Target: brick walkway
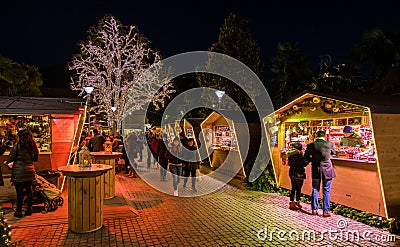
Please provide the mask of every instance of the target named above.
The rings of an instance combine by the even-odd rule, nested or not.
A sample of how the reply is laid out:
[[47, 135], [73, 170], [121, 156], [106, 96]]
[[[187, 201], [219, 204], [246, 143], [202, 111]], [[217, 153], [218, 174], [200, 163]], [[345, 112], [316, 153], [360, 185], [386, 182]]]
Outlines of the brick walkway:
[[[45, 214], [40, 213], [41, 207], [36, 207], [33, 216], [15, 219], [10, 211], [6, 216], [12, 226], [12, 241], [21, 241], [26, 246], [207, 246], [396, 246], [396, 242], [373, 241], [378, 237], [384, 237], [389, 238], [394, 235], [337, 215], [327, 218], [309, 215], [310, 207], [306, 204], [304, 212], [288, 210], [288, 198], [278, 195], [246, 190], [233, 185], [226, 185], [217, 192], [199, 197], [174, 197], [160, 192], [154, 189], [139, 178], [129, 178], [122, 174], [116, 174], [116, 198], [105, 201], [104, 212], [104, 228], [93, 233], [81, 234], [75, 234], [68, 231], [67, 214], [67, 202], [56, 211]], [[360, 239], [352, 239], [350, 234], [351, 241], [345, 241], [347, 234], [351, 231], [360, 233]], [[316, 241], [308, 241], [313, 235], [307, 235], [303, 238], [302, 233], [316, 233]], [[333, 231], [331, 236], [325, 233], [322, 240], [318, 240], [321, 236], [321, 231]], [[167, 186], [172, 187], [172, 182], [170, 176], [168, 182], [164, 182]], [[338, 228], [338, 221], [346, 227]], [[400, 246], [399, 235], [397, 239], [397, 246]], [[299, 241], [291, 240], [296, 238], [298, 232]], [[362, 234], [372, 240], [365, 240]], [[149, 172], [159, 172], [150, 168]], [[180, 183], [180, 192], [185, 193], [182, 188]], [[2, 207], [8, 207], [6, 202]], [[338, 234], [342, 230], [342, 235]]]

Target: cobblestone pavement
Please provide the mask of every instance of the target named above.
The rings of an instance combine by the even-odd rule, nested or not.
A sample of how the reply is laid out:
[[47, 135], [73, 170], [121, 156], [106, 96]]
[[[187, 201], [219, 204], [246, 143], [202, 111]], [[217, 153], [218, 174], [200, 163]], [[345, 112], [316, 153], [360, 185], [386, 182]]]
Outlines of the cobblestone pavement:
[[[67, 210], [67, 203], [54, 212], [43, 214], [37, 208], [32, 216], [23, 218], [18, 220], [12, 217], [12, 213], [6, 214], [12, 226], [12, 238], [14, 242], [20, 241], [26, 246], [400, 246], [400, 237], [337, 215], [327, 218], [319, 216], [313, 216], [308, 213], [310, 209], [309, 205], [304, 205], [304, 211], [292, 211], [288, 209], [288, 198], [280, 195], [247, 190], [236, 186], [226, 185], [217, 192], [199, 197], [174, 197], [160, 192], [154, 189], [139, 178], [130, 178], [122, 174], [116, 174], [116, 198], [105, 201], [104, 212], [104, 227], [96, 232], [83, 234], [76, 234], [68, 231]], [[160, 182], [172, 187], [172, 180], [169, 175], [167, 182]], [[149, 168], [149, 173], [158, 172], [155, 168]], [[331, 235], [321, 232], [332, 230]], [[395, 241], [382, 241], [393, 237]], [[180, 186], [180, 192], [186, 193]], [[346, 235], [351, 240], [346, 242]], [[312, 233], [316, 234], [315, 241]], [[212, 179], [206, 183], [213, 183]]]

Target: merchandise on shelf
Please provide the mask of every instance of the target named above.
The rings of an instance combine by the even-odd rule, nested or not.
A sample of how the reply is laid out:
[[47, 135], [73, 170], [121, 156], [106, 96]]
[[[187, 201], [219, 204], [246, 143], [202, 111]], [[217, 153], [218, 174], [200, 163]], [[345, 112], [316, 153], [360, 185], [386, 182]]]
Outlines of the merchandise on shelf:
[[237, 148], [237, 144], [234, 132], [233, 132], [229, 126], [216, 126], [215, 128], [214, 141], [214, 149], [231, 150], [236, 150]]
[[51, 136], [50, 117], [46, 115], [0, 115], [0, 138], [1, 138], [14, 144], [17, 140], [17, 134], [19, 129], [24, 128], [29, 129], [32, 133], [33, 137], [40, 152], [51, 152]]
[[[309, 143], [313, 142], [315, 134], [319, 129], [325, 131], [327, 140], [333, 142], [337, 151], [337, 158], [349, 159], [361, 161], [376, 162], [374, 146], [372, 134], [372, 129], [370, 124], [359, 124], [363, 121], [361, 117], [353, 117], [351, 118], [321, 120], [315, 120], [295, 122], [289, 122], [285, 123], [285, 147], [280, 148], [281, 157], [283, 161], [283, 164], [287, 164], [286, 158], [286, 153], [291, 149], [290, 144], [292, 142], [298, 142], [302, 144], [304, 151]], [[349, 123], [356, 123], [359, 125], [351, 125], [356, 133], [360, 134], [364, 142], [366, 148], [354, 147], [340, 147], [340, 141], [343, 136], [343, 128]], [[333, 124], [340, 124], [338, 125], [331, 125]]]

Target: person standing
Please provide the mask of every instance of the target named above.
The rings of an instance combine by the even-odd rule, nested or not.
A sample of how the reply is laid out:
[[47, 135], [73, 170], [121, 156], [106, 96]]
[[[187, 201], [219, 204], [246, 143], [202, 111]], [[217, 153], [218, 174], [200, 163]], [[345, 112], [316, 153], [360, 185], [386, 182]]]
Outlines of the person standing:
[[162, 141], [161, 139], [158, 143], [157, 153], [156, 156], [160, 165], [160, 181], [166, 181], [166, 177], [168, 166], [167, 154], [168, 152], [168, 145], [167, 134], [163, 133], [162, 136]]
[[302, 144], [297, 142], [293, 142], [289, 145], [295, 149], [288, 151], [287, 156], [288, 154], [288, 162], [290, 167], [289, 170], [289, 175], [291, 182], [292, 187], [290, 193], [290, 200], [289, 209], [294, 210], [301, 209], [302, 207], [300, 203], [301, 190], [303, 185], [304, 180], [306, 177], [305, 168], [303, 167], [307, 165], [302, 152]]
[[173, 178], [173, 182], [174, 196], [178, 196], [178, 186], [182, 172], [182, 160], [179, 158], [182, 157], [182, 146], [180, 143], [179, 137], [175, 137], [170, 148], [169, 149], [166, 157], [167, 157], [169, 167], [170, 171], [172, 174]]
[[343, 132], [344, 136], [341, 138], [340, 142], [340, 146], [344, 146], [357, 147], [365, 148], [365, 146], [364, 142], [362, 138], [358, 133], [354, 132], [352, 127], [350, 126], [345, 126], [343, 130]]
[[[3, 139], [1, 139], [0, 150], [0, 156], [2, 156], [6, 150], [6, 147]], [[0, 186], [4, 186], [3, 174], [2, 173], [1, 166], [0, 168]]]
[[32, 205], [33, 197], [32, 186], [32, 182], [35, 181], [36, 175], [35, 169], [33, 163], [34, 162], [38, 161], [38, 150], [35, 142], [30, 131], [26, 129], [18, 131], [18, 136], [19, 140], [11, 151], [7, 162], [9, 163], [13, 162], [11, 174], [11, 182], [13, 182], [16, 189], [17, 197], [17, 208], [14, 214], [15, 217], [22, 217], [22, 208], [24, 196], [26, 194], [27, 209], [24, 216], [30, 216], [32, 213]]
[[97, 129], [94, 129], [93, 132], [94, 136], [87, 142], [87, 146], [91, 152], [97, 152], [104, 151], [104, 144], [106, 140], [105, 140], [104, 136], [100, 135]]
[[318, 215], [318, 200], [321, 183], [322, 181], [323, 191], [323, 201], [322, 205], [323, 213], [322, 217], [329, 217], [332, 215], [329, 213], [330, 205], [330, 194], [332, 179], [336, 177], [336, 175], [331, 161], [330, 156], [336, 154], [333, 143], [325, 140], [325, 132], [320, 130], [316, 132], [316, 140], [308, 145], [307, 146], [304, 156], [307, 164], [310, 162], [312, 163], [312, 185], [313, 189], [312, 194], [312, 215]]
[[196, 158], [197, 153], [196, 152], [197, 148], [194, 142], [194, 138], [188, 138], [186, 143], [185, 156], [184, 154], [185, 160], [185, 165], [183, 169], [184, 183], [182, 188], [186, 188], [186, 185], [188, 181], [189, 176], [193, 177], [192, 178], [192, 190], [193, 192], [197, 192], [196, 185], [196, 170], [199, 169], [199, 164], [200, 163], [196, 162], [197, 156]]

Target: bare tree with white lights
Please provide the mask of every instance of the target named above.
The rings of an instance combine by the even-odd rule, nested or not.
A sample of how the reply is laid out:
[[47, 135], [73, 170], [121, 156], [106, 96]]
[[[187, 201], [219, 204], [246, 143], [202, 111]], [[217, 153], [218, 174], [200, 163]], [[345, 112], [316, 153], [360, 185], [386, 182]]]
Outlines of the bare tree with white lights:
[[144, 108], [147, 104], [152, 103], [158, 106], [163, 105], [164, 101], [173, 91], [171, 89], [170, 78], [163, 73], [160, 55], [149, 47], [149, 42], [138, 31], [137, 27], [133, 26], [128, 27], [123, 25], [112, 16], [108, 15], [99, 21], [99, 27], [89, 30], [89, 36], [86, 42], [80, 44], [80, 53], [73, 56], [72, 60], [69, 65], [69, 70], [75, 70], [76, 74], [71, 80], [71, 89], [80, 91], [80, 95], [88, 96], [85, 92], [85, 88], [89, 87], [93, 88], [91, 95], [93, 102], [97, 103], [97, 113], [105, 113], [108, 119], [108, 124], [113, 127], [113, 131], [121, 128], [121, 123], [123, 119], [130, 111]]

